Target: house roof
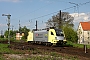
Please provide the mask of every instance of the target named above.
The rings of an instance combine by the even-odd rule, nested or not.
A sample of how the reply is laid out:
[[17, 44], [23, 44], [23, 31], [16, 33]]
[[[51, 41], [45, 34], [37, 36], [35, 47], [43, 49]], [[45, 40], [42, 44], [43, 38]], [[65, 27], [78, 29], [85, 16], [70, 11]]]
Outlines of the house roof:
[[80, 22], [83, 30], [90, 30], [90, 21], [88, 22]]

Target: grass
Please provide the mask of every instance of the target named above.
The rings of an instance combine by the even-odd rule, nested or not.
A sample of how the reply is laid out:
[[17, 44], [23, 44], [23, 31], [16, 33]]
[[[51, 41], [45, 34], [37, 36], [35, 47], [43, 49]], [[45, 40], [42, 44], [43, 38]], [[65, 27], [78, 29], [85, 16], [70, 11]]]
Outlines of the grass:
[[[84, 44], [81, 44], [73, 43], [69, 41], [68, 40], [66, 45], [69, 46], [71, 46], [79, 48], [84, 48]], [[86, 45], [88, 46], [86, 47], [90, 49], [90, 45]]]
[[78, 56], [66, 56], [64, 57], [68, 60], [80, 60], [76, 57]]
[[10, 45], [6, 44], [1, 44], [0, 42], [0, 52], [1, 54], [6, 53], [10, 53], [11, 52], [9, 48], [7, 47]]
[[[40, 50], [36, 49], [32, 50], [33, 51], [29, 50], [27, 50], [33, 53], [31, 55], [27, 55], [29, 56], [26, 58], [21, 59], [24, 60], [56, 60], [65, 59], [69, 59], [65, 57], [64, 58], [59, 54], [56, 52], [49, 52], [47, 53], [47, 51], [43, 51], [41, 52]], [[3, 57], [3, 54], [20, 54], [24, 55], [25, 54], [25, 50], [24, 52], [21, 50], [11, 50], [8, 46], [10, 45], [6, 44], [1, 44], [0, 42], [0, 60], [5, 60], [5, 57]], [[71, 57], [73, 58], [68, 58], [71, 59], [76, 60], [74, 59], [76, 58]], [[16, 60], [13, 58], [11, 58], [11, 60]], [[46, 52], [47, 54], [45, 54]], [[32, 55], [33, 54], [33, 57]]]
[[8, 38], [0, 38], [0, 41], [4, 41], [8, 40]]
[[31, 58], [26, 58], [26, 60], [78, 60], [78, 58], [74, 56], [62, 56], [59, 54], [55, 52], [52, 52], [48, 53], [48, 55], [36, 55], [29, 57]]
[[12, 50], [9, 48], [9, 44], [4, 44], [0, 43], [0, 54], [22, 54], [26, 53], [18, 50]]
[[5, 57], [4, 59], [3, 55], [0, 54], [0, 60], [5, 60]]
[[[58, 60], [62, 59], [63, 60], [63, 59], [74, 60], [78, 60], [78, 58], [74, 56], [66, 56], [64, 57], [59, 54], [56, 52], [51, 52], [41, 51], [37, 49], [32, 50], [33, 49], [28, 50], [28, 52], [32, 52], [30, 53], [36, 56], [30, 56], [22, 60]], [[20, 54], [24, 55], [25, 54], [25, 50], [24, 52], [21, 50], [11, 50], [8, 46], [10, 45], [6, 44], [1, 44], [0, 42], [0, 60], [5, 60], [5, 57], [4, 59], [3, 54]], [[69, 46], [78, 47], [79, 48], [83, 48], [85, 46], [83, 44], [79, 44], [73, 43], [69, 41], [68, 41], [66, 45]], [[87, 45], [87, 48], [90, 48], [90, 45]], [[13, 57], [12, 59], [14, 60]], [[39, 55], [40, 55], [40, 56], [39, 57]]]

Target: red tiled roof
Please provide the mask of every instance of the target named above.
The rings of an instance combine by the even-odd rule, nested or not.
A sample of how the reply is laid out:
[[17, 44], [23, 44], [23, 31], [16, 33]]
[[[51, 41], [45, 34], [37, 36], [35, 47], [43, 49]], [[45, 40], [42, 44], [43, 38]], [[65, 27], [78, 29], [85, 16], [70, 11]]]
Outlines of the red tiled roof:
[[83, 30], [90, 30], [90, 21], [88, 22], [80, 22], [82, 26]]

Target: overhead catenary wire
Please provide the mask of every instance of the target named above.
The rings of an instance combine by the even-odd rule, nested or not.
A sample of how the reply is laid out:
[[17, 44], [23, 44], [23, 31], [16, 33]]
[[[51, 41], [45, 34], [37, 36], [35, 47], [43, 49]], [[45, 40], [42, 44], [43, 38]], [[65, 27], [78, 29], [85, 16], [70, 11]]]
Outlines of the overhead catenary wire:
[[39, 10], [46, 7], [51, 4], [50, 2], [48, 5], [45, 5], [39, 8], [32, 11], [21, 16], [17, 17], [17, 19], [21, 17], [29, 15], [30, 13], [34, 13]]
[[[34, 20], [37, 20], [44, 17], [51, 15], [55, 13], [58, 13], [60, 11], [55, 11], [57, 12], [54, 12], [40, 16], [33, 18], [28, 19], [32, 21]], [[17, 18], [18, 19], [21, 17], [26, 16], [31, 13], [35, 12], [43, 8], [46, 6], [48, 5], [46, 5], [43, 7], [41, 7], [29, 13], [24, 15]], [[63, 9], [61, 9], [62, 11], [71, 9], [76, 7], [77, 6], [73, 6]], [[86, 2], [81, 4], [79, 4], [79, 8], [80, 7], [89, 3], [90, 3], [90, 1]], [[51, 4], [47, 4], [49, 5]], [[69, 3], [69, 2], [68, 1], [68, 3]]]
[[[15, 18], [11, 20], [18, 19], [21, 17], [24, 17], [30, 14], [30, 13], [34, 13], [39, 10], [51, 4], [50, 2], [48, 5], [45, 5], [37, 9], [35, 9], [35, 10], [25, 14], [16, 18]], [[58, 1], [61, 2], [69, 3], [70, 2], [62, 1]], [[50, 12], [50, 14], [51, 14], [51, 13]]]
[[[60, 11], [55, 11], [57, 12], [54, 12], [41, 16], [35, 18], [29, 19], [32, 20], [33, 20], [41, 18], [52, 14], [57, 13]], [[71, 6], [73, 7], [66, 8], [61, 11], [65, 10], [70, 9], [76, 6]]]
[[[35, 18], [29, 19], [32, 20], [38, 19], [52, 14], [59, 12], [60, 11], [55, 11], [57, 12], [54, 12], [41, 16]], [[73, 6], [63, 9], [62, 10], [62, 11], [70, 9], [75, 7], [77, 6]], [[80, 4], [79, 3], [79, 7], [88, 3], [90, 3], [90, 1]]]
[[[36, 20], [40, 18], [42, 18], [49, 15], [60, 12], [58, 11], [51, 13], [41, 16], [40, 16], [29, 20]], [[63, 9], [62, 10], [62, 11], [66, 10], [77, 7], [77, 6], [73, 6]], [[78, 4], [78, 8], [83, 5], [86, 5], [84, 4], [90, 3], [90, 1], [85, 3], [79, 4]], [[78, 12], [79, 14], [79, 11]], [[79, 15], [78, 16], [79, 18]]]
[[71, 2], [68, 3], [76, 5], [78, 13], [78, 18], [79, 16], [79, 4]]

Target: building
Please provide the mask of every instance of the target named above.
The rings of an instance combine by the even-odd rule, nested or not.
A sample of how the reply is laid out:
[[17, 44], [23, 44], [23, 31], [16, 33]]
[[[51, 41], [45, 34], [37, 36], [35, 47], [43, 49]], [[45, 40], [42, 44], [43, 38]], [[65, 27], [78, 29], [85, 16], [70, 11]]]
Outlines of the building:
[[22, 36], [24, 36], [24, 33], [17, 32], [16, 35], [16, 40], [21, 40]]
[[78, 38], [78, 43], [81, 44], [90, 44], [90, 21], [88, 22], [80, 22], [77, 30]]

